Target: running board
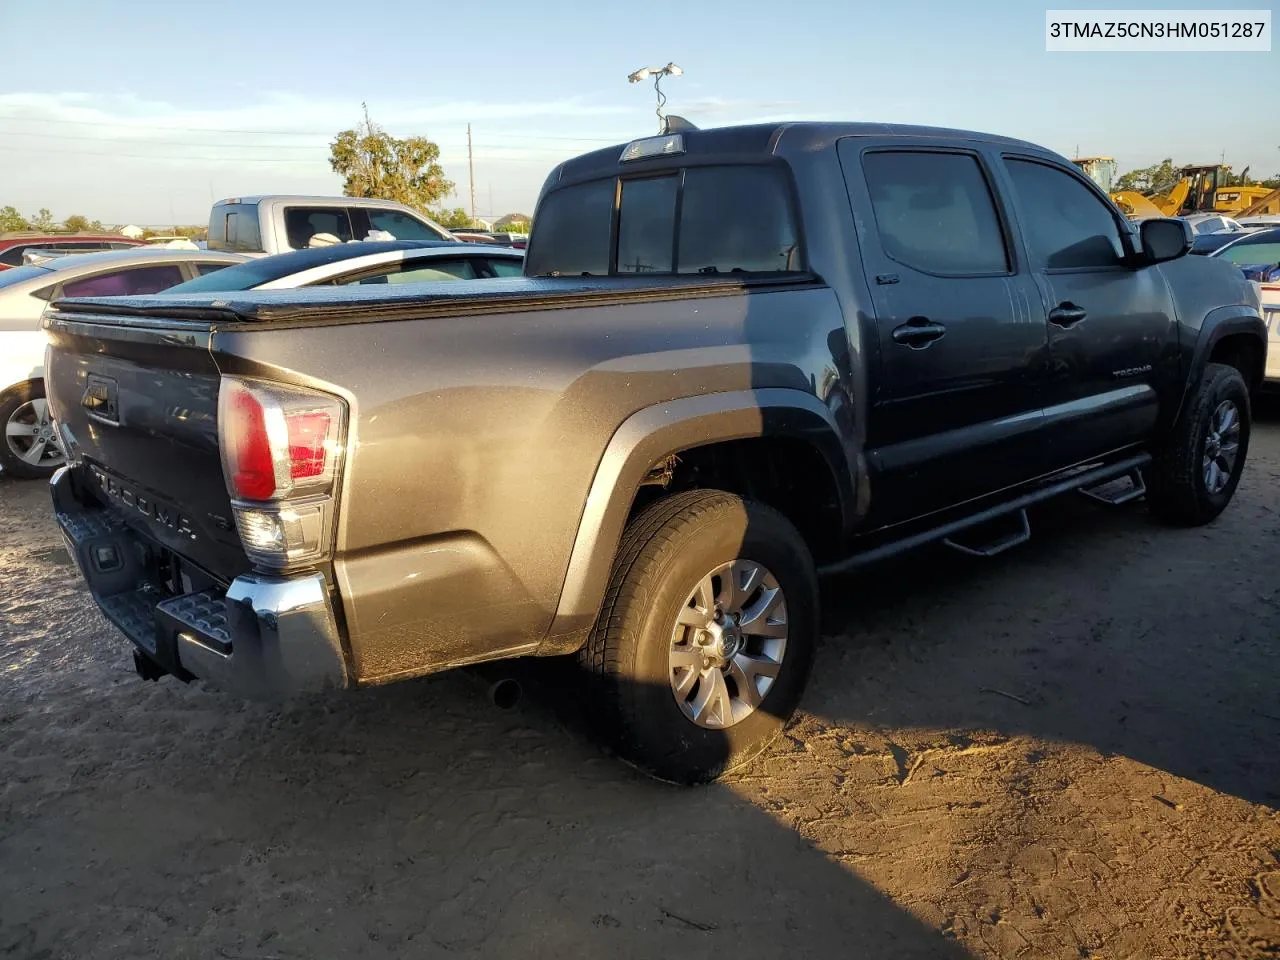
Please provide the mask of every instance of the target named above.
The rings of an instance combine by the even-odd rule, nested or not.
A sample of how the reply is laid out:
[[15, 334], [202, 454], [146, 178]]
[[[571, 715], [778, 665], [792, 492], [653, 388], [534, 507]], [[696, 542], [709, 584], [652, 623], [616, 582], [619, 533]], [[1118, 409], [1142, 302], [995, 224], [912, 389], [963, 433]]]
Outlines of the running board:
[[845, 573], [941, 540], [952, 539], [959, 533], [998, 518], [1018, 513], [1033, 505], [1073, 491], [1088, 489], [1093, 490], [1108, 482], [1137, 472], [1151, 462], [1151, 455], [1144, 452], [1108, 465], [1078, 471], [1063, 479], [982, 511], [850, 556], [822, 567], [818, 571], [821, 576], [831, 576]]
[[[1016, 527], [1005, 534], [997, 536], [978, 546], [967, 545], [949, 537], [942, 539], [944, 545], [959, 552], [973, 557], [990, 558], [1029, 541], [1031, 537], [1030, 523], [1026, 510], [1022, 509], [1015, 515], [1005, 515], [1015, 519]], [[997, 519], [1004, 520], [1005, 516]]]
[[[1126, 475], [1088, 488], [1081, 488], [1078, 492], [1083, 496], [1107, 506], [1119, 506], [1144, 497], [1147, 491], [1141, 469], [1135, 469]], [[1130, 483], [1128, 487], [1119, 485], [1126, 480]]]

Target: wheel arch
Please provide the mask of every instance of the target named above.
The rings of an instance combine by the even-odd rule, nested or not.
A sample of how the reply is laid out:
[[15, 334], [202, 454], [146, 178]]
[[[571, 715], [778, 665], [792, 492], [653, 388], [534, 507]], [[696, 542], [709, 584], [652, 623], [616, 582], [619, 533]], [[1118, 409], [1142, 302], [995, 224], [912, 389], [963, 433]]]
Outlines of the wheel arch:
[[616, 551], [638, 495], [655, 464], [693, 450], [736, 441], [771, 438], [806, 444], [815, 451], [830, 473], [838, 504], [840, 534], [848, 534], [856, 520], [860, 470], [850, 457], [830, 410], [810, 393], [786, 388], [768, 388], [688, 397], [644, 408], [625, 420], [611, 438], [598, 465], [581, 515], [553, 622], [539, 653], [568, 653], [578, 648], [597, 617], [606, 591]]
[[1207, 314], [1201, 326], [1193, 349], [1172, 426], [1176, 426], [1188, 409], [1188, 403], [1210, 362], [1225, 362], [1240, 369], [1252, 394], [1261, 384], [1265, 365], [1267, 345], [1267, 328], [1257, 311], [1246, 305], [1237, 304], [1216, 308]]

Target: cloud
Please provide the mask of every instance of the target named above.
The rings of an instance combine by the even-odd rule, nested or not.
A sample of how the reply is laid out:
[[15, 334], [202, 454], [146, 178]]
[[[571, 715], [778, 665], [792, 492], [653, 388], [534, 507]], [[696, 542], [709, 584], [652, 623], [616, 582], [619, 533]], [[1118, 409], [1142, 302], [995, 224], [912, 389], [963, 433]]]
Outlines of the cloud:
[[677, 113], [684, 112], [690, 115], [718, 119], [739, 118], [745, 116], [772, 115], [782, 113], [794, 113], [803, 105], [801, 101], [776, 99], [730, 99], [715, 97], [705, 97], [681, 103]]
[[[128, 93], [92, 93], [72, 91], [56, 93], [0, 93], [0, 122], [77, 128], [79, 132], [97, 127], [103, 136], [158, 139], [180, 133], [185, 135], [235, 133], [254, 135], [306, 135], [325, 136], [357, 123], [361, 115], [360, 103], [345, 100], [308, 98], [286, 93], [267, 93], [254, 103], [239, 102], [232, 107], [192, 108]], [[598, 118], [628, 113], [626, 108], [573, 97], [547, 101], [488, 103], [460, 100], [419, 101], [384, 100], [369, 103], [374, 121], [396, 133], [400, 127], [427, 128], [434, 124], [451, 125], [500, 120], [524, 122], [554, 118]]]
[[[337, 131], [354, 126], [362, 116], [360, 103], [335, 98], [319, 99], [284, 93], [258, 93], [251, 102], [239, 97], [225, 105], [192, 106], [145, 93], [76, 91], [0, 93], [0, 165], [6, 169], [6, 202], [30, 209], [48, 205], [59, 217], [74, 211], [108, 221], [201, 222], [212, 196], [265, 192], [334, 193], [340, 188], [328, 164], [328, 144]], [[425, 134], [440, 145], [446, 171], [465, 194], [467, 170], [466, 124], [475, 124], [475, 165], [481, 197], [487, 201], [491, 184], [496, 207], [529, 207], [546, 173], [556, 162], [597, 145], [590, 141], [608, 127], [625, 127], [629, 108], [578, 96], [544, 101], [382, 100], [368, 103], [372, 118], [395, 135]]]

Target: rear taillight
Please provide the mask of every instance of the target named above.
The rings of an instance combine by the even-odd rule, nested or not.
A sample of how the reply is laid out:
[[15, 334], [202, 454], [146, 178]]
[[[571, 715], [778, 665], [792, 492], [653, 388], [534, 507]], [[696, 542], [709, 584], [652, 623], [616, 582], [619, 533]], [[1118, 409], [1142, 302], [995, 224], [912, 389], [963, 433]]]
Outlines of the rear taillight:
[[218, 424], [224, 474], [242, 544], [255, 565], [275, 573], [327, 556], [331, 540], [335, 487], [344, 451], [345, 405], [339, 398], [321, 392], [234, 377], [223, 377], [220, 386]]

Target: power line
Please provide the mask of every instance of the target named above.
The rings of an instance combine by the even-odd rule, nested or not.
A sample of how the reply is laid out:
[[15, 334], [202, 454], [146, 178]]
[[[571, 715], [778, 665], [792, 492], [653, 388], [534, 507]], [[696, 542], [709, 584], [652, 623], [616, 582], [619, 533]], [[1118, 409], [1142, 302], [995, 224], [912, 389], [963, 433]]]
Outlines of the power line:
[[[310, 157], [213, 156], [152, 153], [145, 154], [76, 150], [72, 153], [67, 151], [19, 146], [0, 145], [1, 151], [46, 155], [86, 156], [156, 160], [161, 161], [202, 161], [258, 163], [328, 163], [328, 158], [319, 153]], [[481, 163], [545, 164], [558, 162], [566, 154], [556, 154], [552, 156], [508, 157], [486, 156], [482, 154], [474, 158]], [[212, 146], [210, 143], [191, 146]]]
[[[126, 137], [101, 137], [35, 133], [0, 130], [0, 135], [83, 142], [108, 143], [123, 143], [144, 147], [159, 145], [174, 147], [247, 149], [270, 150], [328, 150], [329, 144], [277, 144], [202, 142], [183, 140], [157, 140]], [[542, 151], [542, 156], [556, 157], [565, 155], [565, 150], [549, 147], [514, 147], [523, 152]], [[459, 152], [471, 150], [471, 144], [436, 143], [442, 151]], [[500, 158], [489, 156], [488, 160], [518, 159], [522, 158]]]
[[[25, 123], [53, 123], [92, 126], [106, 126], [130, 129], [153, 129], [189, 133], [218, 133], [253, 134], [267, 136], [299, 136], [332, 138], [335, 134], [333, 130], [278, 130], [202, 127], [180, 127], [164, 124], [147, 124], [135, 123], [125, 120], [79, 120], [63, 118], [34, 117], [0, 113], [0, 121], [11, 121]], [[501, 139], [514, 139], [539, 141], [590, 142], [612, 144], [625, 141], [627, 137], [573, 137], [510, 133], [499, 135]]]

